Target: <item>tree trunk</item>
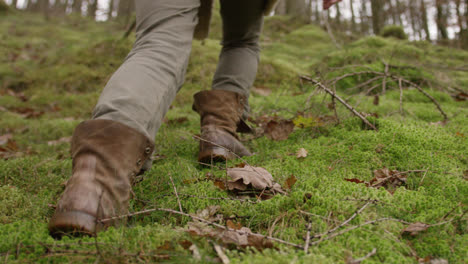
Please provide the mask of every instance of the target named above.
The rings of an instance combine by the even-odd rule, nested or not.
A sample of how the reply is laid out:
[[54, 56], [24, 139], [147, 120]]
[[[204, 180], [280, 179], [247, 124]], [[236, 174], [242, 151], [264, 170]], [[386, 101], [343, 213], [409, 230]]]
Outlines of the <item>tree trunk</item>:
[[422, 24], [425, 34], [426, 40], [429, 41], [430, 41], [430, 33], [428, 24], [427, 8], [426, 10], [425, 0], [420, 0], [421, 4], [420, 6], [421, 10], [422, 20]]
[[98, 0], [88, 0], [88, 5], [87, 16], [95, 20], [96, 16], [96, 13], [98, 5]]
[[315, 0], [315, 7], [314, 11], [317, 22], [317, 24], [319, 24], [320, 26], [321, 22], [320, 10], [320, 2], [322, 1], [318, 0]]
[[353, 0], [349, 0], [350, 4], [351, 18], [351, 32], [356, 32], [357, 30], [356, 25], [356, 21], [354, 9]]
[[396, 8], [398, 23], [399, 25], [403, 26], [403, 24], [401, 16], [403, 12], [402, 6], [400, 2], [400, 0], [396, 0]]
[[376, 35], [380, 34], [381, 28], [382, 28], [383, 10], [383, 4], [382, 0], [371, 0], [372, 21], [372, 25], [374, 34]]
[[417, 16], [414, 8], [415, 2], [410, 2], [408, 7], [410, 15], [410, 21], [412, 32], [413, 37], [416, 38], [418, 31], [419, 31], [416, 25]]
[[133, 11], [133, 3], [135, 3], [131, 0], [119, 0], [118, 2], [117, 13], [117, 17], [129, 17], [130, 15]]
[[392, 24], [395, 25], [397, 24], [397, 11], [394, 5], [393, 6], [393, 1], [391, 0], [388, 1], [389, 7], [389, 11], [391, 15], [392, 19]]
[[286, 14], [294, 16], [306, 22], [307, 22], [311, 19], [307, 18], [306, 5], [304, 0], [287, 0], [286, 3]]
[[338, 29], [341, 25], [341, 11], [339, 5], [337, 5], [339, 4], [335, 5], [336, 9], [336, 23], [338, 27]]
[[360, 22], [361, 28], [361, 33], [363, 34], [367, 34], [369, 33], [368, 20], [368, 14], [367, 5], [367, 1], [363, 1], [360, 3], [362, 3], [360, 12], [361, 24]]
[[17, 0], [13, 0], [11, 4], [12, 7], [16, 9], [17, 7]]
[[446, 5], [444, 5], [445, 0], [436, 0], [437, 17], [436, 22], [438, 30], [439, 35], [439, 39], [446, 40], [448, 39], [447, 24], [447, 18]]
[[72, 7], [72, 12], [75, 13], [81, 14], [82, 2], [82, 0], [73, 0]]
[[113, 16], [114, 7], [115, 3], [114, 0], [110, 0], [109, 3], [107, 17], [108, 20], [112, 18]]

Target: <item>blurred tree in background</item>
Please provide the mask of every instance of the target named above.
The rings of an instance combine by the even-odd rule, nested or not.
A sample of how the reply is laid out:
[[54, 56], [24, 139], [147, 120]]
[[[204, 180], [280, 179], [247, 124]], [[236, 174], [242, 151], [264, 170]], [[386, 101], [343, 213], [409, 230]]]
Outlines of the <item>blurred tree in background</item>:
[[[280, 0], [273, 15], [286, 15], [291, 16], [303, 23], [312, 23], [320, 25], [340, 36], [352, 40], [362, 36], [374, 34], [379, 36], [385, 26], [400, 26], [404, 28], [405, 32], [411, 40], [421, 40], [434, 41], [438, 43], [455, 47], [468, 49], [468, 0], [344, 0], [324, 12], [322, 8], [322, 0]], [[103, 20], [108, 19], [121, 19], [125, 24], [130, 24], [134, 8], [134, 0], [6, 0], [6, 3], [12, 7], [32, 12], [42, 12], [46, 16], [68, 15], [73, 13], [95, 19]]]

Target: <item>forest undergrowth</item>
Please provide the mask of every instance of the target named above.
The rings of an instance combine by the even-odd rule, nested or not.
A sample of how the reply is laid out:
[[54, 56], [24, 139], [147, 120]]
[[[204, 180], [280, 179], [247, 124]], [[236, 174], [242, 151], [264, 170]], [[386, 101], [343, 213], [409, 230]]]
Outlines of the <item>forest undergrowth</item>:
[[[243, 143], [255, 153], [251, 157], [209, 166], [197, 164], [199, 117], [191, 108], [193, 94], [209, 87], [219, 51], [219, 17], [215, 17], [210, 38], [201, 43], [195, 40], [185, 83], [171, 107], [157, 136], [152, 168], [134, 186], [129, 217], [124, 217], [121, 226], [99, 233], [96, 237], [54, 239], [48, 235], [47, 224], [71, 171], [70, 138], [76, 125], [89, 118], [102, 88], [130, 50], [135, 35], [122, 39], [126, 26], [115, 21], [98, 23], [77, 17], [45, 18], [27, 13], [0, 14], [0, 261], [7, 263], [160, 262], [181, 263], [346, 263], [467, 263], [468, 141], [468, 52], [425, 43], [377, 37], [366, 37], [336, 49], [326, 31], [314, 25], [302, 25], [287, 17], [266, 18], [259, 72], [250, 97], [251, 114], [249, 120], [256, 133], [242, 136]], [[227, 169], [237, 167], [264, 167], [281, 187], [282, 192], [228, 191]]]

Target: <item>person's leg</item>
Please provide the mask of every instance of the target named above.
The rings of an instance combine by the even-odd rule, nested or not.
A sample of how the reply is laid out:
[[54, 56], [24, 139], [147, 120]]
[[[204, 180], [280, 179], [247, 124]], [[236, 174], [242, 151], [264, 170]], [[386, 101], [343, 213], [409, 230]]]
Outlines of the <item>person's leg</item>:
[[218, 66], [213, 81], [211, 91], [203, 91], [194, 95], [194, 110], [200, 114], [201, 120], [201, 137], [198, 161], [208, 163], [214, 160], [222, 160], [251, 155], [248, 149], [244, 147], [238, 139], [236, 132], [247, 132], [249, 128], [243, 121], [248, 112], [248, 99], [250, 88], [255, 80], [259, 59], [259, 39], [263, 22], [263, 14], [265, 6], [265, 0], [221, 0], [221, 14], [223, 22], [223, 34], [222, 49], [219, 59]]
[[66, 233], [83, 233], [93, 235], [96, 231], [109, 225], [112, 221], [102, 222], [98, 220], [126, 213], [130, 197], [132, 180], [141, 169], [145, 161], [150, 157], [154, 147], [153, 138], [178, 89], [182, 84], [191, 46], [193, 31], [196, 25], [199, 0], [136, 0], [137, 39], [133, 48], [123, 64], [115, 73], [106, 86], [94, 111], [93, 120], [86, 121], [77, 126], [72, 138], [71, 151], [73, 162], [73, 172], [57, 205], [56, 211], [49, 223], [49, 230], [52, 235], [59, 237]]
[[133, 48], [123, 64], [114, 74], [105, 87], [93, 112], [93, 119], [105, 119], [117, 121], [136, 129], [150, 138], [154, 137], [161, 124], [161, 122], [183, 81], [191, 49], [194, 29], [196, 25], [198, 8], [200, 4], [200, 0], [136, 0], [137, 38]]
[[[263, 16], [265, 0], [241, 0], [235, 1], [225, 0], [221, 0], [221, 14], [223, 22], [223, 33], [222, 48], [216, 72], [213, 79], [212, 90], [221, 90], [235, 92], [248, 98], [251, 86], [253, 85], [257, 72], [260, 51], [259, 40], [263, 24]], [[246, 101], [246, 110], [247, 112], [248, 106]]]

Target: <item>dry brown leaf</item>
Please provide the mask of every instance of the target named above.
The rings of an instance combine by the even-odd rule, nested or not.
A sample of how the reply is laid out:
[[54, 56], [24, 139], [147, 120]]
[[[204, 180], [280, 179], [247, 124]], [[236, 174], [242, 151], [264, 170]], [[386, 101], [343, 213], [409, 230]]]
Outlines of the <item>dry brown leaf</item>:
[[227, 175], [232, 179], [226, 182], [226, 187], [231, 191], [237, 191], [254, 190], [262, 192], [260, 193], [273, 194], [280, 193], [284, 194], [286, 193], [279, 184], [274, 182], [272, 176], [266, 169], [258, 167], [247, 166], [243, 168], [227, 168]]
[[390, 170], [387, 168], [382, 168], [384, 169], [379, 169], [374, 171], [374, 174], [375, 178], [370, 181], [369, 185], [376, 188], [383, 187], [387, 189], [393, 189], [397, 187], [405, 184], [407, 180], [407, 175], [400, 172], [396, 170]]
[[373, 104], [375, 105], [379, 105], [379, 100], [380, 102], [379, 97], [378, 95], [377, 95], [374, 96]]
[[6, 92], [0, 94], [7, 94], [11, 96], [15, 97], [19, 99], [23, 102], [29, 101], [28, 100], [28, 99], [23, 92], [16, 92], [11, 89], [7, 89]]
[[14, 137], [13, 136], [11, 133], [7, 133], [9, 134], [0, 135], [0, 146], [7, 144], [9, 140], [10, 140]]
[[211, 222], [215, 222], [218, 221], [223, 220], [223, 218], [222, 214], [217, 214], [217, 213], [220, 208], [220, 206], [216, 206], [209, 206], [206, 208], [202, 210], [198, 210], [196, 214], [195, 215], [200, 218], [204, 219]]
[[240, 230], [242, 227], [241, 223], [235, 223], [231, 220], [227, 220], [226, 222], [226, 226], [233, 229], [238, 230]]
[[358, 184], [362, 183], [366, 184], [367, 187], [368, 185], [368, 183], [359, 179], [355, 178], [345, 178], [345, 181], [356, 183]]
[[448, 122], [448, 120], [443, 120], [435, 122], [431, 122], [428, 124], [435, 126], [445, 126]]
[[290, 190], [297, 181], [297, 178], [293, 175], [292, 175], [287, 179], [286, 179], [285, 183], [285, 187], [286, 189]]
[[216, 178], [213, 182], [215, 186], [222, 190], [226, 190], [226, 187], [225, 182], [217, 179]]
[[301, 148], [296, 152], [296, 156], [299, 160], [299, 158], [303, 158], [307, 157], [308, 153], [308, 151], [306, 149], [302, 148]]
[[384, 169], [379, 169], [374, 171], [374, 177], [371, 181], [367, 182], [356, 178], [345, 178], [345, 180], [351, 182], [359, 184], [362, 183], [369, 187], [378, 188], [383, 187], [391, 193], [393, 194], [396, 188], [405, 184], [407, 180], [407, 174], [400, 172], [396, 170], [391, 170], [387, 168], [382, 168]]
[[37, 118], [43, 115], [45, 113], [42, 111], [38, 111], [32, 108], [26, 107], [15, 107], [17, 108], [13, 108], [9, 109], [9, 110], [19, 114], [23, 117], [26, 118]]
[[60, 144], [67, 143], [71, 142], [71, 137], [62, 137], [62, 138], [55, 140], [49, 141], [47, 142], [48, 146], [55, 146]]
[[427, 230], [430, 226], [430, 225], [424, 223], [418, 222], [410, 224], [408, 227], [407, 227], [401, 231], [402, 235], [408, 235], [415, 236], [419, 233]]
[[293, 121], [288, 120], [284, 120], [278, 121], [272, 120], [267, 123], [267, 124], [264, 131], [265, 135], [269, 138], [277, 141], [286, 140], [293, 131], [294, 127], [294, 125]]
[[272, 248], [273, 246], [272, 242], [268, 240], [261, 236], [252, 233], [250, 229], [246, 227], [242, 227], [236, 231], [210, 227], [208, 224], [199, 222], [188, 222], [188, 232], [193, 235], [196, 235], [204, 237], [209, 237], [217, 240], [221, 242], [226, 245], [232, 244], [237, 246], [244, 247], [252, 246], [260, 250], [264, 248]]
[[463, 92], [459, 92], [461, 93], [456, 94], [454, 97], [456, 101], [467, 101], [468, 99], [468, 94]]
[[176, 124], [180, 124], [184, 123], [188, 121], [188, 118], [186, 117], [178, 117], [180, 118], [171, 119], [166, 121], [167, 124], [172, 125]]
[[265, 87], [254, 87], [250, 90], [253, 92], [261, 96], [266, 96], [270, 95], [272, 91], [269, 89]]

